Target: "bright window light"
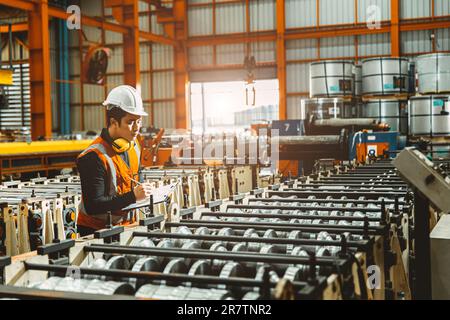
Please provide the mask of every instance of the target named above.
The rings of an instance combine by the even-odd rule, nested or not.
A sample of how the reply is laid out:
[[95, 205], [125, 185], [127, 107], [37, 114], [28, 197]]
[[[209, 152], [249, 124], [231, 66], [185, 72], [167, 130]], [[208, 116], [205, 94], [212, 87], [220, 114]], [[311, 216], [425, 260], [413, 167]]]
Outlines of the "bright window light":
[[271, 80], [257, 80], [253, 85], [254, 89], [243, 81], [219, 82], [191, 83], [190, 88], [191, 125], [193, 133], [199, 134], [203, 133], [228, 132], [241, 132], [250, 128], [251, 124], [259, 123], [266, 121], [277, 120], [279, 115], [278, 107], [279, 99], [279, 88], [277, 79]]

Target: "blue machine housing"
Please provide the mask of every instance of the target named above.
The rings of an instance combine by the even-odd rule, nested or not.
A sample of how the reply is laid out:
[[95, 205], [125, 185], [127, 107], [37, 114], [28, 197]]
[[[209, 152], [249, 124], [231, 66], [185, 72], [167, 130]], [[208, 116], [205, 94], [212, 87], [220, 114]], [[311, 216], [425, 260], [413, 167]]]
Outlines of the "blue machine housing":
[[[394, 152], [404, 148], [405, 142], [399, 134], [399, 132], [363, 132], [359, 131], [361, 132], [351, 133], [349, 141], [349, 160], [354, 160], [356, 157], [356, 148], [357, 144], [366, 143], [389, 143], [389, 151]], [[395, 153], [391, 153], [391, 158], [395, 157]]]

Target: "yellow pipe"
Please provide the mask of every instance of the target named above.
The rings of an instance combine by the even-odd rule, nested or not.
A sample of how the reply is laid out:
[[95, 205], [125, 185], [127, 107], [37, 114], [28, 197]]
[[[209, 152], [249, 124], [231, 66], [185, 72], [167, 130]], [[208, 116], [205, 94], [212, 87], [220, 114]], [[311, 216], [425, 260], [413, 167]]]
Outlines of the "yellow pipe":
[[82, 151], [88, 147], [92, 142], [92, 140], [63, 140], [59, 141], [34, 141], [30, 143], [24, 142], [16, 142], [0, 143], [0, 155], [9, 155], [26, 154], [49, 153], [53, 153], [75, 151]]

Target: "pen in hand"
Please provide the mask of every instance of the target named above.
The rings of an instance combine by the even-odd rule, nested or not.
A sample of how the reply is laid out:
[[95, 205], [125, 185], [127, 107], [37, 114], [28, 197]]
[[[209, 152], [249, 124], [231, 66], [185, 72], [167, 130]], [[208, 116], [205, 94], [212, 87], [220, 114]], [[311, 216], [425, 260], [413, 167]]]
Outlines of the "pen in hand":
[[136, 180], [131, 178], [130, 176], [129, 179], [134, 182], [138, 185], [142, 185], [142, 183]]

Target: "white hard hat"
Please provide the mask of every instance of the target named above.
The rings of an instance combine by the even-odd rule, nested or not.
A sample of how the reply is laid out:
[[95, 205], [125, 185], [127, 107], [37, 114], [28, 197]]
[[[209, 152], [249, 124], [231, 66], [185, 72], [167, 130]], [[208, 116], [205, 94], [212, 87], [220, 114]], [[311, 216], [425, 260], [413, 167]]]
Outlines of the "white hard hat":
[[121, 85], [116, 87], [110, 91], [106, 99], [103, 103], [104, 107], [110, 105], [116, 106], [130, 114], [141, 116], [145, 116], [149, 115], [144, 111], [143, 102], [141, 96], [134, 87], [127, 85]]

